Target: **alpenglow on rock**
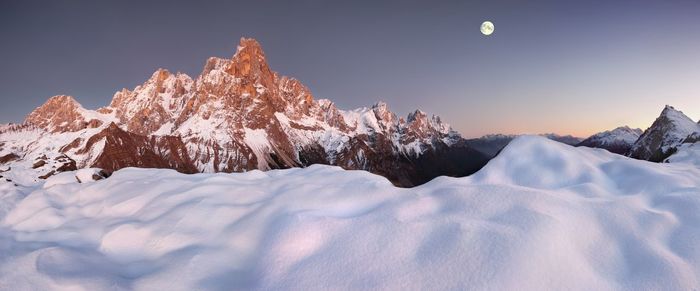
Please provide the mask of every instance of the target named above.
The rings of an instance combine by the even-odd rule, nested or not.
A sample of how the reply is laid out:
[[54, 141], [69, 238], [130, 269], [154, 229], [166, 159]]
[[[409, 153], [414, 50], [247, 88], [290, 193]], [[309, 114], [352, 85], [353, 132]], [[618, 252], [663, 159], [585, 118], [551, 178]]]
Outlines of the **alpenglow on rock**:
[[[331, 101], [314, 98], [309, 89], [296, 79], [279, 75], [269, 68], [266, 57], [259, 43], [253, 39], [242, 38], [232, 59], [209, 57], [200, 75], [195, 78], [159, 69], [143, 84], [131, 90], [123, 89], [115, 94], [109, 106], [93, 110], [85, 109], [70, 96], [55, 96], [32, 112], [25, 121], [26, 125], [0, 134], [0, 156], [13, 153], [21, 158], [12, 162], [18, 166], [45, 154], [48, 159], [64, 155], [74, 160], [79, 168], [96, 167], [111, 171], [126, 167], [145, 167], [172, 168], [184, 173], [205, 172], [234, 172], [308, 166], [315, 163], [337, 165], [347, 169], [360, 169], [383, 175], [397, 185], [410, 186], [421, 184], [439, 175], [462, 176], [475, 172], [487, 162], [487, 157], [464, 143], [462, 137], [439, 118], [418, 110], [404, 119], [397, 117], [382, 101], [371, 107], [347, 111], [338, 109]], [[37, 175], [46, 175], [51, 169], [36, 167]]]

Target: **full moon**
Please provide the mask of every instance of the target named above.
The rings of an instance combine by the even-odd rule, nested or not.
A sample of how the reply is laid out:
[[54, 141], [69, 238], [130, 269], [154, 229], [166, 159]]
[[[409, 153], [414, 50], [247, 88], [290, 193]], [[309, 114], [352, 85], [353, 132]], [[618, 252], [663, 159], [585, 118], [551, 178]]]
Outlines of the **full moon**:
[[480, 29], [481, 33], [488, 36], [489, 35], [491, 35], [494, 31], [494, 25], [493, 23], [489, 21], [486, 21], [481, 24]]

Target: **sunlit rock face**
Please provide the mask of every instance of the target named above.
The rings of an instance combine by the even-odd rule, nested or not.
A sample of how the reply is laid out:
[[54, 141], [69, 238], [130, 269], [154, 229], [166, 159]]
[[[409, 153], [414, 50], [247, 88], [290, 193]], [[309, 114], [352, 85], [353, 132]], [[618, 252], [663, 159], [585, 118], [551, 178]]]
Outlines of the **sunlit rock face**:
[[40, 127], [45, 128], [53, 133], [70, 131], [71, 132], [78, 131], [87, 128], [94, 128], [104, 124], [100, 114], [84, 109], [73, 97], [65, 95], [58, 95], [50, 98], [41, 106], [37, 108], [28, 115], [25, 122]]

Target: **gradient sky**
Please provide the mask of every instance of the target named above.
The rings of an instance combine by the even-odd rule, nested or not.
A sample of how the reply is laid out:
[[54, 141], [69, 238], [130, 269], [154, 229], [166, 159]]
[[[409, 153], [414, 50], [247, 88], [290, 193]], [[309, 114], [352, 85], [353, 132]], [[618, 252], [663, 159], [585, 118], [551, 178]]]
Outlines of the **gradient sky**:
[[[624, 124], [645, 129], [668, 103], [696, 120], [700, 117], [700, 1], [402, 1], [163, 1], [7, 1], [0, 1], [0, 122], [17, 122], [52, 95], [71, 94], [88, 109], [108, 105], [115, 91], [140, 85], [159, 67], [198, 76], [208, 56], [231, 57], [241, 36], [256, 38], [262, 45], [273, 70], [301, 80], [317, 97], [333, 100], [342, 110], [368, 106], [382, 99], [400, 116], [418, 108], [440, 116], [468, 138], [489, 133], [537, 133], [552, 132], [584, 136]], [[487, 37], [479, 34], [479, 24], [486, 19], [495, 23], [495, 33]]]

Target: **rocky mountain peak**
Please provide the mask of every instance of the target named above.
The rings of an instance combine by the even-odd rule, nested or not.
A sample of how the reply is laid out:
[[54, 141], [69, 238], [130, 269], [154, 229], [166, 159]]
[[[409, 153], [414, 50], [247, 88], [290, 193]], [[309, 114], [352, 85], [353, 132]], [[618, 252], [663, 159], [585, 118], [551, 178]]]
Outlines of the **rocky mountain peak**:
[[340, 111], [333, 102], [327, 99], [320, 99], [314, 102], [318, 105], [318, 112], [314, 113], [318, 120], [323, 120], [331, 126], [339, 129], [344, 132], [348, 130], [348, 128], [344, 118]]
[[694, 121], [680, 111], [671, 106], [666, 105], [660, 115], [648, 129], [644, 132], [633, 146], [628, 154], [630, 157], [658, 162], [664, 159], [673, 152], [676, 147], [684, 141], [687, 137], [696, 132], [700, 131], [700, 126]]
[[32, 115], [35, 113], [47, 112], [50, 109], [60, 109], [67, 110], [80, 107], [80, 105], [72, 96], [66, 95], [57, 95], [51, 97], [43, 104], [35, 109], [30, 115]]
[[413, 122], [427, 120], [427, 114], [424, 112], [418, 109], [417, 109], [413, 112], [408, 114], [407, 118], [407, 122], [411, 123]]
[[[218, 58], [209, 58], [201, 74], [196, 80], [191, 99], [187, 101], [182, 112], [174, 124], [178, 125], [186, 123], [188, 119], [194, 118], [207, 120], [213, 117], [225, 123], [254, 128], [263, 128], [267, 126], [276, 112], [282, 112], [296, 118], [309, 113], [309, 109], [313, 104], [313, 97], [307, 88], [297, 80], [292, 78], [280, 77], [270, 69], [263, 51], [260, 45], [255, 39], [241, 38], [236, 52], [230, 60]], [[190, 123], [212, 123], [196, 121]]]
[[212, 57], [208, 58], [203, 69], [202, 73], [199, 75], [204, 76], [205, 76], [209, 74], [211, 72], [215, 70], [225, 71], [228, 67], [231, 61], [232, 60], [228, 59], [217, 57]]
[[661, 113], [660, 116], [672, 116], [680, 114], [684, 114], [679, 110], [676, 110], [673, 106], [667, 105], [665, 105], [664, 108]]
[[381, 101], [380, 101], [376, 103], [371, 108], [375, 115], [377, 119], [378, 120], [386, 122], [392, 122], [397, 119], [396, 118], [394, 114], [389, 110], [388, 106], [385, 102]]
[[309, 89], [297, 79], [284, 76], [279, 79], [277, 87], [281, 98], [287, 103], [285, 113], [291, 117], [301, 117], [301, 115], [309, 115], [310, 113], [311, 107], [319, 105], [314, 103], [313, 95]]
[[453, 130], [449, 124], [443, 122], [439, 116], [435, 115], [428, 116], [426, 112], [418, 109], [411, 113], [407, 117], [407, 123], [410, 128], [417, 131], [424, 132], [428, 132], [434, 135], [449, 135], [457, 137], [459, 134]]
[[150, 79], [148, 80], [154, 80], [157, 82], [161, 82], [171, 75], [171, 73], [166, 69], [162, 68], [158, 68], [152, 75]]
[[671, 106], [666, 105], [659, 116], [652, 125], [652, 129], [655, 125], [658, 127], [668, 127], [669, 130], [674, 131], [682, 135], [686, 136], [698, 130], [697, 124], [692, 119], [685, 115], [682, 111], [678, 110]]
[[615, 129], [602, 132], [595, 135], [593, 136], [607, 136], [622, 137], [622, 135], [628, 135], [624, 137], [635, 137], [635, 140], [631, 142], [635, 142], [637, 137], [638, 138], [643, 132], [641, 129], [637, 128], [629, 128], [631, 127], [624, 125], [626, 126], [622, 126], [615, 128]]
[[672, 106], [666, 105], [662, 111], [659, 117], [657, 120], [668, 122], [674, 124], [679, 130], [683, 130], [688, 131], [691, 133], [697, 130], [696, 126], [692, 125], [697, 123], [687, 116], [681, 111], [676, 109]]
[[25, 122], [52, 132], [71, 132], [90, 127], [98, 127], [102, 122], [97, 119], [90, 119], [84, 114], [86, 110], [72, 97], [67, 95], [58, 95], [50, 98], [42, 105], [34, 110], [26, 117]]
[[[192, 90], [194, 81], [190, 77], [185, 74], [180, 73], [174, 74], [165, 69], [159, 68], [142, 84], [132, 90], [124, 89], [115, 94], [110, 104], [110, 108], [121, 123], [125, 124], [128, 130], [140, 134], [151, 134], [178, 116], [184, 107], [187, 98]], [[102, 108], [103, 112], [108, 111]]]
[[255, 40], [251, 38], [241, 38], [240, 42], [236, 51], [227, 70], [229, 74], [242, 78], [249, 78], [272, 79], [274, 75], [270, 69], [266, 60], [265, 55], [259, 43]]
[[261, 44], [256, 40], [252, 38], [241, 37], [239, 42], [235, 56], [239, 54], [248, 53], [254, 55], [261, 56], [264, 60], [264, 55]]
[[382, 111], [387, 111], [388, 109], [388, 104], [383, 101], [379, 101], [374, 104], [373, 104], [371, 108], [374, 109], [378, 109]]

